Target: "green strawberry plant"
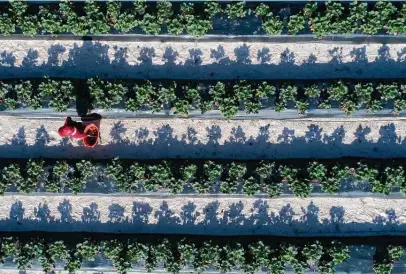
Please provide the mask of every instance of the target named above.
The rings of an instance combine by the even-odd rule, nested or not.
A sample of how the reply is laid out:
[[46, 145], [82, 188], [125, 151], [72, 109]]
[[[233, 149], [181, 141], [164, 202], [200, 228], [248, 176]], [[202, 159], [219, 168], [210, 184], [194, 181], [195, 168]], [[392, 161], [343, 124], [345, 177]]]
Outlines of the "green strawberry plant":
[[372, 100], [372, 96], [374, 92], [374, 88], [372, 84], [370, 83], [359, 83], [354, 86], [354, 92], [358, 99], [359, 101], [360, 99], [361, 103], [367, 104]]
[[93, 176], [95, 171], [95, 167], [90, 161], [82, 160], [80, 162], [76, 163], [76, 167], [73, 173], [73, 176], [66, 181], [66, 187], [67, 187], [71, 190], [73, 194], [77, 194], [83, 190], [88, 180], [90, 180]]
[[269, 17], [263, 21], [262, 26], [262, 27], [267, 34], [274, 35], [281, 35], [284, 27], [284, 24], [282, 20], [279, 16], [271, 16]]
[[182, 191], [183, 185], [175, 184], [171, 169], [168, 163], [165, 161], [158, 165], [152, 165], [147, 167], [148, 172], [146, 181], [145, 182], [145, 188], [149, 191], [157, 191], [164, 188], [170, 188], [171, 192], [178, 193]]
[[279, 172], [282, 179], [282, 182], [288, 184], [293, 193], [299, 197], [306, 197], [311, 193], [312, 187], [311, 183], [310, 183], [302, 178], [299, 177], [299, 170], [294, 168], [291, 168], [287, 166], [280, 166], [279, 168]]
[[139, 25], [144, 32], [148, 34], [157, 35], [161, 32], [162, 26], [160, 22], [157, 17], [153, 15], [146, 13], [143, 18], [139, 23]]
[[243, 186], [243, 193], [250, 196], [258, 194], [261, 190], [261, 188], [260, 179], [257, 177], [250, 176], [247, 180], [244, 181]]
[[377, 169], [369, 167], [369, 166], [364, 163], [360, 162], [359, 162], [357, 168], [355, 172], [355, 179], [359, 181], [363, 181], [368, 182], [372, 185], [372, 191], [375, 192], [381, 193], [382, 191], [385, 193], [389, 193], [390, 191], [390, 186], [385, 184], [388, 181], [382, 181], [378, 180], [378, 176], [379, 172]]
[[209, 161], [203, 164], [203, 173], [201, 178], [199, 178], [200, 180], [195, 181], [191, 184], [197, 193], [207, 193], [212, 190], [212, 186], [215, 181], [219, 179], [223, 169], [222, 166], [211, 161]]
[[342, 101], [341, 100], [340, 109], [344, 111], [346, 115], [351, 115], [356, 111], [359, 109], [359, 105], [352, 99], [351, 98], [347, 98]]
[[132, 183], [129, 179], [130, 179], [124, 169], [118, 157], [115, 157], [111, 162], [105, 169], [105, 174], [107, 179], [114, 181], [118, 190], [126, 192], [130, 192], [133, 188]]
[[318, 87], [319, 86], [315, 84], [304, 88], [304, 94], [308, 97], [312, 98], [316, 98], [320, 97], [321, 91], [322, 90]]
[[236, 1], [236, 2], [228, 4], [226, 6], [225, 12], [228, 18], [233, 19], [240, 18], [244, 18], [246, 15], [245, 2], [241, 1]]
[[303, 115], [304, 114], [305, 114], [309, 107], [309, 102], [307, 101], [301, 100], [296, 102], [296, 107], [298, 111], [298, 113]]
[[223, 193], [236, 193], [239, 182], [245, 174], [247, 169], [245, 165], [246, 164], [232, 162], [228, 167], [227, 177], [225, 181], [221, 181], [220, 186], [220, 191]]
[[127, 88], [123, 84], [103, 81], [97, 78], [88, 80], [90, 94], [94, 103], [93, 105], [95, 109], [98, 107], [107, 110], [111, 109], [115, 105], [119, 104], [123, 98], [127, 91]]
[[20, 167], [18, 165], [14, 164], [10, 164], [2, 169], [1, 176], [1, 192], [4, 193], [4, 192], [7, 188], [8, 187], [12, 185], [16, 185], [18, 189], [25, 192], [29, 192], [33, 189], [29, 187], [24, 180], [23, 176], [22, 176]]
[[[396, 99], [394, 103], [394, 107], [393, 112], [394, 115], [398, 114], [399, 112], [405, 110], [406, 108], [406, 100], [404, 99]], [[382, 108], [383, 107], [379, 108], [382, 109]]]
[[143, 84], [134, 86], [132, 90], [132, 95], [133, 97], [127, 99], [125, 103], [125, 110], [134, 112], [139, 110], [147, 104], [150, 99], [151, 94], [155, 92], [154, 90], [155, 88], [150, 81], [146, 81]]
[[5, 13], [1, 13], [0, 16], [0, 33], [3, 35], [8, 35], [12, 34], [16, 32], [16, 24], [12, 17], [12, 10], [11, 12]]
[[323, 184], [323, 183], [327, 178], [327, 168], [322, 164], [315, 162], [311, 162], [307, 169], [307, 170], [310, 182], [313, 183], [318, 183]]
[[53, 166], [51, 179], [46, 181], [45, 184], [45, 189], [48, 191], [54, 192], [58, 192], [62, 191], [63, 188], [65, 183], [68, 179], [69, 171], [70, 167], [69, 166], [66, 162], [62, 161], [57, 161], [55, 165]]
[[204, 2], [205, 13], [207, 14], [210, 19], [211, 19], [215, 17], [223, 12], [221, 5], [215, 0], [209, 0]]
[[287, 25], [288, 30], [290, 34], [295, 35], [305, 29], [305, 25], [306, 21], [304, 16], [301, 14], [295, 14], [297, 15], [292, 15], [289, 17], [289, 21]]
[[172, 105], [173, 101], [175, 101], [176, 98], [175, 91], [176, 88], [175, 83], [171, 83], [170, 85], [166, 86], [161, 85], [157, 88], [152, 90], [151, 94], [150, 95], [151, 97], [149, 101], [149, 106], [152, 110], [153, 112], [157, 112], [161, 111], [164, 107], [166, 105]]
[[397, 99], [401, 94], [398, 85], [395, 83], [387, 84], [381, 83], [377, 86], [377, 90], [380, 92], [382, 100], [392, 100]]
[[321, 186], [323, 191], [329, 193], [337, 193], [339, 190], [342, 181], [347, 179], [351, 179], [355, 174], [352, 169], [346, 166], [343, 167], [338, 165], [334, 165], [329, 171], [328, 175], [327, 180], [321, 181]]
[[332, 84], [331, 85], [328, 89], [329, 96], [329, 100], [334, 100], [340, 102], [342, 101], [348, 96], [349, 92], [348, 86], [342, 81], [339, 81]]
[[97, 34], [104, 34], [109, 33], [111, 27], [110, 26], [107, 22], [105, 15], [102, 10], [102, 6], [99, 2], [91, 1], [86, 1], [83, 9], [85, 13], [86, 14], [85, 19], [87, 23], [87, 27], [86, 28], [88, 33]]
[[63, 22], [59, 16], [58, 17], [57, 11], [49, 6], [40, 6], [38, 16], [39, 14], [39, 25], [43, 34], [50, 34], [55, 35], [60, 33], [63, 32]]
[[14, 85], [13, 89], [16, 92], [19, 103], [23, 105], [23, 107], [28, 106], [33, 107], [31, 108], [37, 109], [41, 107], [40, 99], [38, 94], [34, 94], [32, 85], [30, 81], [22, 81], [19, 83]]
[[42, 160], [32, 160], [30, 159], [27, 164], [25, 170], [26, 176], [25, 180], [24, 187], [22, 186], [19, 190], [27, 193], [32, 192], [34, 191], [37, 186], [38, 188], [39, 182], [44, 176], [44, 161]]
[[284, 85], [280, 88], [279, 93], [279, 98], [281, 101], [282, 102], [286, 104], [287, 103], [290, 101], [296, 102], [297, 91], [297, 87], [296, 86], [288, 85]]
[[49, 100], [49, 106], [58, 112], [62, 112], [66, 111], [70, 104], [73, 99], [75, 99], [75, 89], [71, 82], [66, 80], [62, 81], [58, 81], [45, 78], [45, 80], [39, 84], [38, 89], [40, 95], [42, 100], [47, 99]]

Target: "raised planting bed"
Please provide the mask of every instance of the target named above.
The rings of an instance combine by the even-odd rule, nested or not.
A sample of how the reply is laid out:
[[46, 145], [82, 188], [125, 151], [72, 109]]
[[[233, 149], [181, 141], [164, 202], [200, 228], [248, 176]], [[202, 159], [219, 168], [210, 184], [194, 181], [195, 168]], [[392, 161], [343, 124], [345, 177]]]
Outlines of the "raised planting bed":
[[0, 192], [18, 192], [29, 193], [34, 192], [115, 193], [164, 194], [220, 194], [267, 195], [274, 197], [281, 195], [295, 195], [299, 197], [306, 197], [311, 194], [326, 193], [332, 194], [345, 192], [362, 193], [379, 193], [387, 195], [391, 193], [406, 193], [405, 168], [405, 160], [387, 161], [383, 164], [381, 160], [340, 159], [313, 161], [300, 159], [269, 161], [227, 161], [189, 160], [145, 161], [121, 160], [117, 159], [95, 163], [88, 160], [75, 161], [35, 160], [20, 160], [16, 161], [2, 160], [6, 163], [1, 170]]
[[168, 1], [155, 2], [137, 1], [124, 3], [118, 2], [69, 2], [45, 4], [17, 2], [1, 3], [0, 32], [5, 35], [16, 33], [27, 35], [70, 33], [77, 35], [96, 34], [144, 33], [156, 35], [162, 33], [168, 33], [172, 35], [180, 35], [185, 34], [200, 36], [207, 34], [267, 34], [271, 35], [290, 34], [294, 35], [312, 33], [318, 37], [329, 34], [348, 34], [352, 33], [377, 34], [384, 33], [397, 35], [406, 33], [406, 5], [398, 2], [356, 3], [344, 3], [336, 2], [303, 4], [299, 3], [247, 3], [243, 2], [221, 3], [212, 1], [192, 2], [176, 2], [172, 3]]
[[66, 111], [75, 102], [78, 114], [85, 115], [93, 109], [122, 109], [128, 112], [141, 114], [162, 112], [182, 116], [186, 116], [194, 110], [199, 110], [203, 114], [213, 110], [219, 110], [226, 118], [230, 119], [242, 111], [248, 114], [257, 114], [262, 110], [272, 110], [279, 112], [289, 109], [297, 109], [298, 114], [305, 114], [308, 110], [323, 109], [332, 109], [339, 110], [348, 115], [361, 110], [371, 113], [376, 113], [384, 109], [391, 109], [394, 115], [406, 109], [406, 83], [402, 80], [348, 80], [272, 81], [245, 80], [233, 81], [199, 81], [143, 80], [103, 80], [96, 78], [85, 80], [71, 80], [47, 79], [17, 80], [6, 80], [0, 83], [0, 110], [7, 111], [24, 108], [34, 109], [45, 108], [51, 108], [58, 112]]
[[149, 235], [136, 235], [61, 233], [30, 233], [2, 233], [0, 239], [2, 252], [1, 257], [4, 262], [3, 269], [16, 269], [25, 270], [32, 269], [50, 272], [66, 269], [70, 272], [91, 270], [116, 271], [123, 274], [129, 271], [155, 271], [171, 273], [188, 272], [198, 272], [223, 273], [239, 271], [245, 273], [273, 273], [273, 274], [314, 272], [321, 273], [369, 273], [373, 271], [378, 274], [391, 273], [392, 270], [403, 271], [405, 267], [397, 262], [403, 260], [405, 237], [337, 238], [310, 238], [254, 237], [241, 236], [235, 237], [225, 237]]
[[[0, 237], [1, 247], [1, 259], [5, 262], [2, 268], [16, 268], [23, 270], [31, 268], [41, 269], [45, 272], [64, 269], [70, 272], [74, 272], [80, 269], [89, 270], [93, 268], [108, 270], [115, 270], [119, 273], [125, 273], [130, 270], [147, 271], [162, 270], [172, 273], [178, 273], [183, 270], [195, 271], [200, 273], [205, 271], [225, 273], [235, 270], [251, 273], [266, 271], [270, 273], [284, 273], [285, 268], [294, 269], [297, 274], [310, 269], [316, 269], [321, 273], [332, 273], [336, 266], [350, 259], [350, 250], [348, 246], [335, 239], [310, 239], [259, 237], [220, 237], [148, 235], [130, 235], [123, 236], [111, 234], [102, 234], [22, 233], [7, 234], [2, 233]], [[377, 251], [376, 265], [389, 264], [401, 257], [403, 250], [401, 246], [385, 245]]]

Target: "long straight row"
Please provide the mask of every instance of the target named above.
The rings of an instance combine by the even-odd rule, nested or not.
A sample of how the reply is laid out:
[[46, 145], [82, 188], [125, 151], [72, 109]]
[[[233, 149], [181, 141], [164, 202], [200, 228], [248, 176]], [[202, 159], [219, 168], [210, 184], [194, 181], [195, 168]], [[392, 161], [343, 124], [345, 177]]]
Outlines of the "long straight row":
[[[2, 261], [11, 259], [14, 264], [21, 270], [29, 269], [34, 262], [39, 261], [45, 273], [50, 272], [63, 263], [65, 269], [70, 272], [74, 272], [80, 269], [83, 263], [96, 260], [100, 262], [109, 258], [118, 273], [125, 273], [132, 268], [145, 269], [150, 272], [157, 268], [163, 268], [170, 273], [178, 273], [186, 267], [191, 268], [200, 273], [213, 268], [222, 273], [240, 269], [247, 273], [254, 273], [266, 268], [269, 273], [283, 273], [287, 264], [293, 267], [296, 273], [301, 273], [310, 268], [317, 268], [320, 273], [333, 273], [335, 266], [349, 259], [349, 247], [335, 240], [301, 240], [291, 243], [278, 240], [272, 242], [260, 239], [226, 238], [221, 239], [189, 236], [185, 237], [145, 236], [120, 237], [111, 235], [102, 237], [96, 234], [92, 234], [85, 238], [79, 235], [71, 235], [69, 239], [65, 237], [61, 239], [61, 235], [43, 234], [37, 237], [24, 234], [12, 237], [4, 235], [0, 239], [2, 252], [1, 257]], [[377, 256], [374, 263], [377, 268], [386, 267], [390, 269], [393, 261], [398, 260], [404, 251], [401, 247], [388, 245], [377, 251]]]
[[361, 162], [341, 160], [330, 160], [325, 163], [320, 163], [313, 161], [301, 163], [303, 165], [287, 164], [286, 160], [278, 163], [267, 161], [248, 161], [244, 162], [216, 161], [186, 161], [182, 160], [162, 161], [135, 161], [131, 160], [121, 161], [116, 158], [110, 162], [101, 164], [83, 160], [70, 165], [65, 161], [52, 162], [46, 166], [44, 160], [30, 160], [24, 163], [22, 168], [18, 163], [9, 164], [1, 169], [0, 192], [19, 190], [18, 191], [28, 193], [40, 190], [54, 192], [72, 191], [74, 193], [93, 191], [105, 193], [119, 192], [138, 193], [150, 192], [169, 193], [217, 193], [255, 195], [266, 192], [270, 197], [279, 196], [287, 186], [296, 195], [300, 197], [306, 197], [314, 190], [319, 192], [332, 193], [352, 191], [362, 191], [388, 194], [392, 191], [399, 191], [406, 192], [406, 184], [404, 168], [395, 162], [391, 163]]
[[76, 98], [77, 107], [86, 112], [94, 108], [110, 109], [123, 107], [128, 111], [151, 110], [155, 112], [174, 109], [174, 114], [187, 116], [191, 110], [200, 109], [202, 114], [214, 109], [219, 109], [226, 118], [231, 118], [237, 114], [238, 110], [242, 109], [247, 113], [258, 113], [261, 108], [271, 107], [279, 112], [291, 107], [296, 108], [300, 114], [304, 114], [309, 108], [328, 109], [337, 106], [348, 115], [362, 108], [372, 113], [376, 112], [384, 108], [392, 108], [394, 115], [406, 108], [406, 85], [401, 81], [392, 80], [360, 81], [347, 81], [343, 80], [325, 81], [296, 81], [292, 83], [284, 81], [220, 81], [216, 82], [194, 81], [155, 81], [115, 80], [109, 81], [96, 78], [86, 80], [57, 80], [45, 78], [33, 80], [7, 80], [0, 83], [0, 108], [11, 110], [23, 107], [30, 107], [36, 109], [48, 106], [59, 112], [66, 111]]
[[114, 33], [129, 33], [140, 30], [144, 33], [156, 35], [163, 32], [173, 35], [179, 35], [185, 33], [198, 36], [205, 35], [213, 29], [214, 34], [218, 30], [214, 19], [225, 19], [227, 27], [219, 28], [229, 34], [231, 29], [244, 29], [233, 26], [234, 21], [245, 19], [243, 23], [245, 30], [255, 20], [259, 27], [247, 31], [251, 33], [288, 34], [312, 33], [318, 36], [329, 34], [338, 34], [361, 33], [369, 34], [386, 33], [397, 35], [406, 33], [406, 5], [382, 1], [372, 4], [357, 2], [349, 4], [343, 4], [339, 2], [328, 2], [324, 4], [313, 3], [294, 5], [277, 3], [275, 8], [263, 3], [255, 3], [247, 7], [245, 2], [236, 2], [228, 4], [220, 4], [214, 1], [206, 1], [202, 3], [196, 3], [190, 2], [173, 4], [168, 1], [158, 1], [154, 3], [148, 3], [144, 0], [137, 0], [134, 4], [109, 1], [107, 3], [88, 1], [84, 3], [65, 2], [46, 5], [31, 4], [21, 1], [14, 1], [8, 4], [1, 4], [0, 30], [1, 34], [9, 34], [21, 31], [24, 35], [35, 35], [39, 33], [72, 33], [76, 35]]

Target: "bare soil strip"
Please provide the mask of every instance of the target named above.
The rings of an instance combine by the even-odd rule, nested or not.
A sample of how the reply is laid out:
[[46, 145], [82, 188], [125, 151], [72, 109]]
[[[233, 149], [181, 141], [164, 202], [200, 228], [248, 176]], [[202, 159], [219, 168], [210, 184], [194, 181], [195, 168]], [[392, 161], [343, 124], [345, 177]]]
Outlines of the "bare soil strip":
[[219, 198], [195, 197], [151, 198], [138, 196], [119, 196], [105, 195], [97, 196], [84, 194], [79, 196], [69, 195], [51, 195], [47, 196], [35, 195], [5, 195], [0, 206], [0, 230], [5, 231], [27, 231], [32, 230], [63, 231], [162, 233], [224, 235], [279, 235], [283, 236], [350, 235], [373, 235], [406, 233], [406, 205], [403, 199], [365, 198], [282, 198], [265, 199], [247, 198]]
[[198, 79], [314, 79], [337, 78], [403, 78], [406, 74], [405, 60], [406, 56], [406, 44], [395, 44], [383, 45], [378, 43], [356, 44], [341, 42], [308, 42], [286, 43], [252, 42], [210, 42], [206, 41], [156, 42], [90, 41], [57, 40], [1, 40], [0, 45], [0, 78], [40, 77], [46, 75], [54, 77], [70, 77], [81, 78], [96, 77], [111, 78]]
[[21, 158], [36, 157], [59, 158], [112, 158], [116, 157], [141, 159], [158, 158], [205, 158], [256, 159], [299, 158], [331, 158], [348, 156], [367, 157], [404, 157], [406, 153], [406, 119], [332, 119], [328, 118], [292, 120], [234, 120], [230, 121], [205, 119], [125, 119], [121, 120], [105, 119], [101, 121], [101, 143], [93, 149], [84, 148], [82, 142], [58, 136], [57, 129], [65, 123], [62, 118], [48, 119], [30, 119], [2, 116], [0, 120], [0, 149], [2, 158]]

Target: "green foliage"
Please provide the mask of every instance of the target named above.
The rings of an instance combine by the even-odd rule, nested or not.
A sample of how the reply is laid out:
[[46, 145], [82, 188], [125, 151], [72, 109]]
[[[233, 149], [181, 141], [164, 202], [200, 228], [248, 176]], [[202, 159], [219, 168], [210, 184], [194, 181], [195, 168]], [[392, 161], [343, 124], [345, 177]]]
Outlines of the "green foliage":
[[61, 192], [65, 182], [68, 180], [69, 166], [66, 162], [62, 161], [59, 161], [53, 166], [52, 171], [51, 179], [46, 182], [45, 184], [45, 188], [47, 191], [56, 192]]
[[340, 81], [334, 83], [329, 87], [328, 92], [330, 96], [329, 95], [329, 100], [333, 100], [341, 102], [347, 96], [349, 91], [347, 86], [344, 82]]
[[35, 189], [39, 184], [39, 180], [43, 177], [44, 173], [44, 162], [43, 160], [39, 160], [35, 161], [30, 159], [27, 163], [25, 173], [26, 171], [26, 177], [22, 185], [18, 186], [20, 191], [28, 193], [33, 192]]
[[307, 170], [309, 177], [310, 182], [313, 183], [318, 183], [323, 184], [327, 178], [327, 168], [322, 164], [315, 162], [311, 162], [307, 169]]
[[311, 98], [316, 98], [320, 97], [321, 91], [321, 90], [317, 85], [314, 85], [306, 87], [305, 86], [304, 91], [305, 95]]
[[73, 177], [66, 181], [66, 187], [68, 187], [72, 192], [72, 193], [76, 194], [80, 192], [85, 188], [86, 182], [92, 178], [94, 174], [95, 170], [95, 167], [90, 161], [82, 160], [80, 162], [76, 163], [76, 167], [73, 174]]
[[49, 106], [58, 112], [62, 112], [66, 111], [70, 104], [73, 99], [75, 99], [75, 89], [70, 81], [65, 80], [61, 81], [51, 80], [45, 77], [45, 80], [39, 84], [38, 89], [41, 97], [49, 98]]
[[[266, 267], [270, 273], [282, 273], [287, 263], [291, 264], [296, 270], [300, 270], [302, 266], [306, 267], [306, 260], [313, 260], [320, 268], [326, 265], [333, 268], [336, 265], [349, 259], [348, 247], [336, 241], [321, 243], [316, 240], [301, 245], [300, 241], [297, 245], [288, 244], [283, 241], [265, 243], [260, 240], [254, 240], [246, 245], [240, 240], [220, 240], [212, 241], [203, 239], [199, 237], [187, 237], [176, 240], [160, 237], [154, 239], [142, 236], [138, 237], [128, 237], [117, 239], [107, 236], [107, 239], [103, 240], [89, 238], [81, 239], [73, 238], [66, 241], [54, 240], [50, 237], [38, 237], [34, 238], [22, 237], [1, 237], [2, 262], [6, 258], [11, 256], [12, 260], [20, 270], [27, 270], [35, 260], [39, 259], [44, 271], [53, 272], [56, 262], [64, 261], [66, 270], [74, 272], [80, 269], [82, 262], [87, 261], [93, 261], [102, 254], [107, 258], [111, 260], [118, 273], [126, 273], [129, 269], [142, 263], [147, 271], [152, 272], [159, 266], [163, 266], [168, 273], [179, 273], [186, 265], [198, 273], [212, 269], [221, 273], [227, 273], [241, 268], [245, 273], [255, 273]], [[383, 253], [392, 260], [398, 260], [403, 250], [399, 247], [389, 246]]]
[[400, 95], [400, 91], [398, 86], [396, 83], [388, 84], [384, 84], [382, 83], [377, 86], [377, 90], [380, 92], [382, 100], [392, 100], [397, 99]]
[[145, 14], [143, 18], [139, 23], [140, 26], [143, 31], [148, 34], [157, 35], [161, 32], [161, 29], [162, 27], [158, 19], [153, 15], [151, 15], [147, 13], [148, 14]]
[[225, 10], [225, 14], [226, 12], [228, 18], [232, 19], [239, 18], [243, 18], [246, 16], [245, 3], [246, 2], [240, 1], [232, 3], [228, 4], [227, 5]]
[[19, 166], [15, 164], [11, 164], [3, 168], [1, 175], [1, 182], [2, 180], [1, 187], [1, 192], [4, 193], [4, 192], [7, 188], [8, 187], [12, 185], [16, 185], [20, 190], [25, 191], [25, 190], [29, 191], [28, 187], [26, 188], [25, 182], [23, 177], [21, 173], [21, 170]]
[[30, 81], [20, 81], [19, 83], [14, 85], [14, 91], [16, 92], [19, 103], [24, 107], [28, 106], [37, 109], [41, 107], [40, 99], [38, 95], [39, 94], [34, 94], [32, 85]]
[[14, 81], [10, 83], [0, 83], [0, 104], [2, 108], [12, 110], [18, 107], [28, 107], [39, 108], [48, 103], [49, 107], [59, 112], [66, 111], [76, 97], [84, 106], [105, 109], [120, 108], [122, 103], [127, 111], [137, 111], [149, 109], [155, 112], [172, 109], [175, 115], [188, 116], [190, 111], [198, 109], [203, 113], [218, 108], [226, 118], [231, 119], [244, 107], [246, 113], [258, 113], [265, 104], [274, 103], [274, 109], [278, 112], [284, 111], [293, 103], [300, 114], [305, 114], [310, 105], [309, 98], [317, 98], [321, 109], [331, 108], [330, 100], [340, 103], [340, 107], [348, 116], [363, 107], [369, 112], [373, 113], [382, 109], [384, 101], [394, 100], [393, 114], [397, 114], [406, 108], [406, 99], [402, 97], [406, 94], [406, 87], [395, 82], [391, 84], [379, 84], [376, 88], [370, 83], [359, 82], [354, 85], [340, 81], [329, 84], [322, 88], [315, 84], [309, 86], [291, 85], [284, 84], [279, 88], [275, 102], [276, 87], [266, 82], [259, 82], [243, 80], [236, 83], [230, 82], [219, 82], [205, 86], [196, 83], [178, 86], [178, 82], [172, 81], [152, 82], [146, 81], [137, 85], [131, 81], [124, 82], [101, 80], [97, 78], [88, 80], [87, 85], [90, 96], [78, 94], [72, 81], [63, 81], [46, 78], [38, 83], [29, 81]]
[[280, 102], [286, 103], [290, 101], [296, 102], [297, 91], [297, 87], [296, 86], [288, 85], [284, 85], [280, 88], [279, 99], [282, 101]]
[[395, 261], [399, 260], [400, 258], [403, 254], [403, 247], [399, 246], [394, 246], [391, 245], [387, 246], [377, 246], [376, 249], [373, 259], [373, 268], [376, 274], [386, 274], [391, 273], [393, 266]]
[[183, 185], [175, 185], [171, 182], [174, 180], [171, 169], [168, 163], [166, 162], [162, 162], [162, 164], [156, 165], [151, 165], [147, 167], [148, 171], [149, 171], [147, 176], [148, 180], [145, 181], [145, 188], [149, 191], [156, 191], [158, 190], [169, 186], [170, 187], [172, 192], [175, 193], [181, 192]]
[[98, 107], [107, 110], [111, 109], [115, 105], [119, 104], [126, 93], [127, 89], [123, 84], [103, 81], [97, 78], [88, 80], [89, 90], [91, 96], [94, 102], [93, 106], [96, 108]]
[[220, 110], [227, 119], [231, 119], [234, 115], [235, 116], [238, 111], [238, 101], [236, 97], [230, 97], [226, 88], [225, 84], [221, 82], [217, 82], [215, 86], [211, 86], [210, 89], [209, 93], [212, 95], [214, 100], [216, 104], [219, 108]]
[[293, 35], [295, 35], [305, 29], [305, 18], [304, 16], [300, 14], [295, 14], [297, 15], [291, 15], [289, 19], [289, 21], [287, 25], [289, 33]]
[[293, 191], [293, 193], [299, 197], [306, 197], [310, 194], [312, 189], [312, 185], [307, 181], [302, 178], [299, 178], [298, 169], [293, 168], [286, 166], [280, 166], [279, 169], [280, 175], [282, 178], [282, 182], [287, 183], [292, 191]]
[[236, 193], [239, 182], [245, 174], [247, 170], [246, 165], [242, 163], [238, 163], [232, 162], [228, 167], [228, 172], [226, 180], [221, 182], [220, 187], [220, 191], [224, 193]]
[[58, 34], [63, 31], [63, 23], [61, 19], [56, 12], [57, 11], [53, 9], [49, 6], [41, 6], [39, 10], [39, 23], [42, 30], [42, 33], [47, 34], [47, 33], [52, 34]]
[[364, 103], [368, 103], [371, 99], [374, 91], [373, 85], [370, 83], [359, 83], [355, 85], [354, 90], [355, 93], [359, 100]]
[[204, 2], [205, 10], [205, 11], [210, 19], [216, 16], [222, 12], [222, 10], [221, 6], [217, 1], [213, 0], [209, 0]]
[[78, 35], [114, 33], [131, 33], [137, 25], [145, 34], [158, 35], [166, 28], [171, 35], [182, 35], [185, 30], [188, 34], [198, 36], [205, 35], [212, 27], [212, 18], [223, 14], [229, 19], [243, 18], [252, 14], [258, 17], [262, 22], [262, 30], [271, 35], [279, 35], [286, 30], [288, 34], [297, 35], [303, 32], [307, 28], [317, 37], [333, 34], [363, 33], [373, 35], [381, 32], [395, 35], [406, 34], [406, 5], [396, 5], [386, 1], [378, 1], [373, 4], [355, 1], [349, 5], [344, 5], [339, 2], [314, 3], [314, 2], [307, 3], [302, 10], [292, 9], [293, 13], [285, 15], [287, 5], [276, 10], [271, 8], [268, 4], [256, 3], [254, 7], [247, 8], [244, 1], [229, 2], [223, 11], [221, 5], [216, 1], [205, 1], [202, 8], [194, 8], [194, 2], [181, 3], [180, 9], [173, 7], [171, 1], [159, 0], [156, 5], [150, 5], [144, 0], [133, 1], [133, 5], [123, 5], [117, 1], [100, 2], [94, 1], [87, 1], [80, 3], [73, 1], [64, 1], [59, 3], [59, 7], [47, 4], [28, 3], [23, 1], [11, 1], [0, 14], [0, 31], [4, 36], [21, 31], [25, 35], [71, 33]]
[[267, 34], [274, 35], [280, 35], [282, 32], [284, 26], [282, 21], [279, 16], [272, 16], [267, 19], [262, 23], [262, 27]]
[[307, 101], [297, 101], [296, 103], [296, 107], [300, 115], [301, 114], [305, 114], [309, 107], [309, 102]]
[[208, 193], [211, 189], [213, 182], [219, 178], [222, 172], [222, 166], [211, 161], [207, 161], [203, 166], [203, 175], [201, 179], [202, 180], [197, 181], [192, 184], [194, 189], [199, 193]]
[[287, 184], [294, 194], [300, 197], [305, 197], [309, 195], [315, 183], [320, 184], [322, 191], [328, 193], [336, 193], [340, 191], [340, 187], [344, 180], [353, 180], [369, 184], [373, 192], [387, 194], [398, 189], [406, 194], [406, 183], [404, 177], [404, 170], [402, 166], [384, 165], [377, 166], [361, 162], [355, 167], [351, 167], [338, 164], [333, 165], [314, 162], [309, 162], [307, 166], [285, 165], [277, 165], [270, 161], [261, 161], [256, 166], [249, 169], [246, 162], [232, 162], [221, 164], [211, 161], [207, 161], [201, 166], [185, 162], [181, 164], [170, 161], [164, 161], [152, 164], [143, 164], [135, 161], [129, 165], [116, 158], [104, 165], [85, 160], [81, 160], [70, 166], [63, 160], [47, 166], [43, 160], [28, 160], [22, 170], [18, 164], [11, 163], [1, 169], [0, 192], [16, 188], [19, 192], [32, 193], [43, 186], [47, 191], [58, 192], [64, 192], [68, 190], [75, 194], [81, 192], [90, 181], [96, 180], [99, 185], [111, 191], [118, 191], [130, 193], [139, 193], [144, 191], [182, 193], [185, 187], [191, 187], [198, 193], [205, 193], [216, 191], [232, 194], [241, 192], [247, 195], [254, 195], [260, 193], [266, 193], [271, 197], [279, 196], [282, 191], [283, 185]]
[[322, 189], [324, 192], [330, 193], [334, 193], [338, 192], [340, 186], [342, 181], [346, 179], [348, 179], [352, 177], [352, 175], [349, 168], [345, 166], [346, 167], [342, 167], [338, 165], [334, 165], [331, 169], [326, 181], [322, 181], [321, 183]]

